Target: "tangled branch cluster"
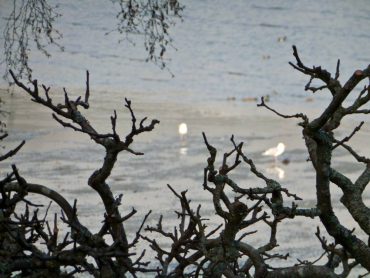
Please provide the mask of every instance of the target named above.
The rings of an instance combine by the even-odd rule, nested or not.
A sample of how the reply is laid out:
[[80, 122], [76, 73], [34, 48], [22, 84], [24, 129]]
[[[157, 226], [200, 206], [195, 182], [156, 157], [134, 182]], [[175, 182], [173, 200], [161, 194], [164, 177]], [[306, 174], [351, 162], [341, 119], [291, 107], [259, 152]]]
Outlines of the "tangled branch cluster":
[[119, 21], [117, 28], [118, 32], [127, 36], [130, 34], [134, 34], [143, 35], [145, 48], [149, 55], [147, 61], [152, 61], [163, 69], [165, 66], [164, 55], [168, 47], [172, 45], [172, 40], [169, 33], [169, 26], [175, 24], [174, 19], [181, 18], [181, 13], [184, 7], [178, 0], [148, 0], [144, 1], [140, 0], [131, 0], [127, 1], [123, 0], [111, 0], [114, 2], [118, 2], [120, 8], [117, 17]]
[[[186, 191], [178, 193], [172, 186], [167, 185], [179, 203], [179, 209], [175, 211], [179, 224], [171, 230], [164, 228], [162, 215], [155, 226], [144, 225], [151, 212], [145, 216], [130, 243], [125, 228], [125, 221], [135, 214], [135, 210], [122, 215], [121, 196], [115, 198], [107, 181], [114, 167], [120, 152], [125, 151], [135, 155], [143, 155], [130, 147], [135, 137], [142, 133], [152, 131], [159, 121], [154, 120], [145, 125], [146, 117], [138, 122], [129, 100], [125, 99], [125, 105], [131, 116], [131, 131], [123, 137], [116, 130], [118, 116], [115, 110], [111, 118], [112, 131], [108, 133], [99, 133], [80, 111], [90, 107], [89, 99], [90, 93], [88, 72], [85, 96], [74, 99], [64, 90], [64, 102], [55, 104], [49, 94], [50, 88], [33, 81], [31, 89], [17, 79], [14, 73], [10, 72], [16, 84], [31, 96], [32, 100], [52, 110], [54, 119], [63, 126], [88, 135], [94, 142], [106, 148], [103, 165], [91, 174], [87, 183], [99, 196], [105, 207], [104, 220], [98, 232], [93, 234], [79, 221], [77, 201], [72, 205], [57, 192], [43, 185], [28, 183], [13, 164], [12, 171], [0, 182], [1, 230], [0, 274], [6, 276], [19, 271], [25, 276], [72, 276], [78, 273], [88, 273], [95, 277], [137, 277], [145, 273], [159, 277], [347, 277], [355, 266], [360, 266], [370, 272], [370, 246], [338, 219], [332, 206], [331, 186], [336, 186], [342, 190], [343, 195], [340, 200], [366, 235], [370, 235], [370, 212], [363, 199], [363, 194], [370, 179], [370, 159], [360, 155], [347, 143], [361, 129], [363, 122], [343, 139], [336, 139], [336, 132], [344, 117], [353, 114], [368, 114], [369, 110], [364, 107], [370, 99], [370, 88], [367, 84], [351, 104], [345, 107], [342, 103], [360, 82], [370, 78], [370, 66], [363, 70], [357, 70], [343, 86], [339, 81], [339, 61], [335, 77], [320, 67], [306, 67], [301, 60], [295, 47], [292, 52], [297, 62], [290, 65], [311, 78], [305, 89], [315, 92], [327, 88], [333, 97], [325, 110], [312, 120], [302, 113], [285, 115], [268, 106], [262, 98], [260, 105], [286, 119], [299, 119], [309, 156], [316, 174], [316, 180], [312, 182], [317, 194], [317, 203], [315, 207], [301, 208], [294, 202], [302, 198], [288, 190], [279, 182], [264, 175], [243, 150], [243, 142], [237, 142], [233, 135], [230, 140], [231, 150], [223, 154], [221, 165], [216, 164], [217, 150], [203, 133], [204, 142], [209, 154], [204, 170], [203, 188], [209, 195], [215, 214], [222, 220], [222, 224], [215, 228], [208, 227], [208, 220], [202, 217], [201, 205], [194, 207]], [[326, 239], [318, 227], [315, 234], [322, 247], [322, 255], [315, 261], [298, 260], [297, 264], [286, 267], [275, 267], [270, 264], [272, 259], [286, 260], [289, 255], [277, 253], [276, 247], [285, 243], [277, 241], [277, 233], [287, 219], [298, 217], [319, 218], [333, 242]], [[354, 182], [332, 166], [333, 152], [337, 148], [343, 148], [351, 154], [356, 162], [363, 165], [363, 171]], [[40, 194], [59, 205], [62, 210], [62, 217], [54, 216], [52, 223], [47, 222], [45, 217], [40, 217], [36, 207], [32, 213], [30, 207], [36, 205], [27, 200], [28, 193]], [[229, 174], [242, 165], [262, 182], [262, 186], [239, 185]], [[268, 228], [270, 234], [264, 241], [251, 245], [251, 239], [260, 224]], [[156, 258], [147, 261], [145, 251], [139, 254], [132, 251], [139, 241], [146, 241]], [[69, 226], [69, 232], [63, 239], [59, 238], [60, 224]], [[315, 88], [310, 85], [313, 79], [320, 79], [325, 87]], [[20, 215], [16, 210], [20, 203], [25, 203], [25, 208]], [[14, 154], [22, 147], [24, 142], [9, 154]], [[161, 244], [161, 237], [171, 244]]]
[[41, 51], [45, 56], [50, 57], [47, 47], [50, 45], [54, 45], [63, 51], [63, 47], [58, 42], [62, 35], [54, 26], [56, 19], [62, 15], [55, 12], [56, 7], [53, 7], [48, 4], [47, 0], [13, 0], [13, 9], [7, 21], [4, 31], [4, 49], [6, 70], [4, 78], [7, 78], [9, 68], [17, 71], [17, 77], [23, 77], [25, 73], [29, 80], [32, 78], [32, 70], [29, 64], [29, 59], [31, 44], [35, 43], [37, 50]]

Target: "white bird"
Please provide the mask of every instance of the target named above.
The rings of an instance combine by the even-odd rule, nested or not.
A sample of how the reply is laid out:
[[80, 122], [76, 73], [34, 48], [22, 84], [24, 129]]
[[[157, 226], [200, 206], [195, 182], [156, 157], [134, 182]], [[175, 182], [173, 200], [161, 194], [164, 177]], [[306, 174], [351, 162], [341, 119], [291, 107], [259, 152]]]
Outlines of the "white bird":
[[262, 155], [267, 156], [274, 156], [276, 162], [277, 157], [282, 154], [285, 150], [285, 144], [284, 144], [280, 142], [277, 146], [269, 149], [262, 153]]
[[178, 127], [178, 132], [182, 140], [185, 137], [188, 132], [187, 124], [185, 123], [181, 123]]

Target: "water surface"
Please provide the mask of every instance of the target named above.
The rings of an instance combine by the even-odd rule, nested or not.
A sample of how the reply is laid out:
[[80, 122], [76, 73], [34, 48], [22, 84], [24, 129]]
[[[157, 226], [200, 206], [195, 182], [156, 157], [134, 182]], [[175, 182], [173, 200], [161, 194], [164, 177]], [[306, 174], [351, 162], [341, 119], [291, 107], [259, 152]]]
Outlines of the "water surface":
[[[49, 60], [36, 52], [32, 52], [31, 61], [35, 77], [44, 83], [55, 87], [55, 95], [60, 95], [64, 86], [75, 96], [83, 94], [86, 68], [91, 72], [91, 111], [86, 112], [91, 122], [101, 131], [110, 131], [110, 116], [113, 109], [117, 109], [119, 117], [119, 130], [123, 135], [130, 126], [129, 116], [123, 107], [123, 98], [129, 96], [139, 117], [157, 118], [162, 121], [154, 133], [142, 135], [134, 145], [134, 149], [145, 153], [144, 158], [125, 154], [120, 157], [109, 181], [115, 194], [123, 193], [123, 210], [127, 212], [134, 206], [140, 215], [128, 222], [128, 231], [134, 231], [142, 217], [149, 209], [154, 209], [153, 217], [149, 221], [153, 224], [160, 214], [164, 214], [170, 227], [176, 220], [172, 212], [178, 203], [166, 187], [167, 182], [179, 191], [188, 189], [194, 204], [202, 203], [204, 215], [211, 219], [211, 225], [217, 223], [209, 197], [202, 188], [203, 172], [208, 154], [201, 137], [201, 130], [207, 133], [212, 144], [219, 148], [220, 154], [231, 149], [230, 134], [246, 142], [246, 151], [262, 171], [279, 180], [278, 173], [270, 159], [261, 156], [262, 151], [282, 141], [288, 145], [284, 157], [291, 161], [289, 165], [277, 164], [285, 173], [282, 184], [305, 199], [299, 206], [310, 207], [315, 205], [314, 177], [301, 137], [300, 130], [295, 121], [284, 121], [263, 110], [256, 108], [253, 98], [269, 95], [271, 104], [288, 114], [304, 110], [310, 116], [316, 115], [329, 100], [324, 92], [312, 96], [302, 90], [308, 79], [288, 66], [288, 61], [293, 61], [291, 45], [296, 44], [303, 60], [308, 66], [321, 65], [334, 73], [337, 59], [341, 59], [341, 81], [345, 81], [355, 69], [365, 68], [370, 60], [370, 49], [364, 46], [369, 44], [370, 8], [367, 1], [252, 1], [190, 0], [185, 3], [184, 20], [172, 29], [175, 49], [168, 49], [167, 64], [174, 77], [166, 70], [162, 71], [153, 64], [144, 62], [146, 55], [140, 38], [134, 38], [137, 46], [118, 42], [118, 34], [103, 35], [115, 26], [115, 10], [110, 1], [85, 0], [61, 2], [59, 10], [63, 15], [57, 26], [64, 36], [61, 42], [65, 47], [64, 53], [51, 49], [52, 56]], [[16, 163], [28, 181], [41, 183], [58, 190], [71, 202], [79, 196], [79, 214], [84, 224], [93, 229], [102, 219], [102, 203], [87, 185], [87, 178], [102, 163], [104, 151], [86, 136], [64, 129], [52, 120], [48, 110], [33, 103], [22, 93], [16, 92], [12, 95], [0, 92], [6, 103], [4, 107], [12, 112], [6, 119], [10, 136], [8, 141], [9, 147], [26, 138], [27, 144], [19, 154], [1, 166], [1, 173], [7, 172], [10, 163]], [[292, 259], [287, 263], [295, 263], [295, 256], [309, 260], [320, 255], [320, 245], [314, 236], [317, 220], [298, 219], [287, 222], [279, 234], [279, 241], [285, 242], [279, 251], [291, 253]], [[352, 178], [356, 177], [360, 170], [346, 152], [338, 151], [334, 165]], [[264, 185], [248, 171], [248, 167], [243, 167], [232, 176], [242, 186]], [[366, 127], [354, 140], [363, 155], [370, 155], [367, 146], [370, 131]], [[177, 125], [185, 121], [189, 127], [189, 133], [185, 141], [181, 141], [177, 133]], [[335, 203], [336, 212], [349, 227], [354, 226], [341, 204]], [[359, 119], [343, 122], [342, 136], [346, 136]], [[0, 17], [4, 17], [11, 6], [11, 1], [1, 1], [0, 6]], [[266, 234], [261, 233], [247, 240], [260, 243], [267, 239]], [[338, 201], [341, 192], [333, 188], [333, 195]], [[370, 199], [368, 191], [364, 196], [370, 207]], [[0, 85], [6, 88], [6, 82], [2, 80]]]

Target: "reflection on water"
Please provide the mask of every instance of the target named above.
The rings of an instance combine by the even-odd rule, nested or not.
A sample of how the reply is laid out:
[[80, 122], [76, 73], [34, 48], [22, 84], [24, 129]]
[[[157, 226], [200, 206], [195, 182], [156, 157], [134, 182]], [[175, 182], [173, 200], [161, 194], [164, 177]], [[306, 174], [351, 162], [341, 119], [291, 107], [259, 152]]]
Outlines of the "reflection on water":
[[270, 166], [266, 169], [268, 174], [272, 176], [276, 176], [277, 177], [281, 180], [284, 179], [285, 175], [285, 171], [281, 168], [275, 165], [271, 165], [273, 166]]
[[179, 153], [182, 155], [186, 155], [188, 150], [188, 148], [186, 147], [182, 147], [179, 149]]

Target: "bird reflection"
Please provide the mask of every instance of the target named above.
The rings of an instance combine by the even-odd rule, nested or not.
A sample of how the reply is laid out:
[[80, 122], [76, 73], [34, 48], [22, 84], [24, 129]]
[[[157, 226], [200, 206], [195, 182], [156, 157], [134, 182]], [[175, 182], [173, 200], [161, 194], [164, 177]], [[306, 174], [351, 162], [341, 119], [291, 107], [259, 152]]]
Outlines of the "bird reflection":
[[267, 173], [274, 175], [275, 175], [280, 179], [284, 179], [285, 177], [285, 171], [281, 168], [275, 165], [271, 166], [267, 168]]
[[182, 155], [186, 155], [188, 150], [188, 148], [186, 147], [182, 147], [179, 149], [179, 153]]

